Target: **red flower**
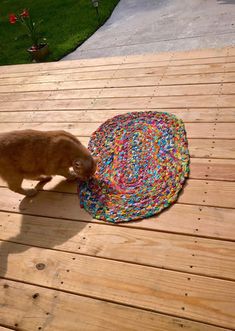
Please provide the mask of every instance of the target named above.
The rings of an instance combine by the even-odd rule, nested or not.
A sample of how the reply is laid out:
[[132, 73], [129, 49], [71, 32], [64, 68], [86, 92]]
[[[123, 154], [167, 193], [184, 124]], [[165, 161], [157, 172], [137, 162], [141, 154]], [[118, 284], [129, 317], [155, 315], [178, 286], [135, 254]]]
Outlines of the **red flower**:
[[22, 17], [29, 17], [29, 13], [27, 9], [24, 9], [22, 13], [19, 15]]
[[14, 13], [10, 13], [12, 14], [9, 14], [9, 21], [11, 24], [15, 24], [17, 20], [17, 17]]

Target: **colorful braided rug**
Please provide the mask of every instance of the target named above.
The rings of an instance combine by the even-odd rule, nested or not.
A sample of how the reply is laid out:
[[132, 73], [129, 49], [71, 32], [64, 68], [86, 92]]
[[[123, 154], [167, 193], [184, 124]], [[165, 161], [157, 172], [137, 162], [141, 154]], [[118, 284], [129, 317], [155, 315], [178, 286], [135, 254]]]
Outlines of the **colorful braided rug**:
[[85, 208], [94, 218], [114, 222], [130, 221], [152, 216], [176, 201], [178, 195], [189, 172], [189, 155], [186, 134], [183, 122], [171, 114], [164, 112], [134, 112], [120, 115], [106, 121], [93, 134], [89, 143], [89, 151], [100, 159], [95, 177], [87, 182], [79, 182], [79, 191], [81, 207]]

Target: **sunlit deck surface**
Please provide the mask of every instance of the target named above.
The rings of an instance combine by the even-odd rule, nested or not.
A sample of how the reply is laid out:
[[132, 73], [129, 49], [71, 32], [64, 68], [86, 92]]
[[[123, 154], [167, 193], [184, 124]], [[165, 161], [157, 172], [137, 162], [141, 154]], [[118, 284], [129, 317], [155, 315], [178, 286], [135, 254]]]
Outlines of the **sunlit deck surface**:
[[[84, 210], [80, 209], [75, 183], [68, 183], [56, 176], [34, 199], [30, 200], [8, 190], [4, 182], [0, 181], [0, 277], [0, 330], [91, 331], [107, 330], [126, 331], [176, 331], [183, 330], [214, 331], [231, 330], [235, 328], [235, 213], [235, 48], [227, 48], [174, 53], [167, 53], [38, 64], [0, 67], [0, 132], [28, 128], [44, 130], [63, 129], [75, 134], [86, 145], [90, 135], [101, 123], [112, 116], [130, 111], [158, 110], [173, 113], [185, 121], [191, 158], [190, 175], [184, 190], [176, 204], [158, 216], [137, 222], [113, 226], [93, 220]], [[33, 182], [26, 182], [24, 186], [32, 186]]]

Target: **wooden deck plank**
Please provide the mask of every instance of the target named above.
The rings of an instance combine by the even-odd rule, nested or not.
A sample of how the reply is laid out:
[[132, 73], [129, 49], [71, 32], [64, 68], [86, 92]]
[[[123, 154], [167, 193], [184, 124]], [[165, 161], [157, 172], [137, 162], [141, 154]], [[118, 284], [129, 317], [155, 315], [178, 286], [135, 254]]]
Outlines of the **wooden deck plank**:
[[[235, 220], [234, 210], [226, 208], [210, 207], [199, 205], [187, 205], [177, 203], [164, 212], [151, 218], [140, 221], [121, 225], [122, 226], [132, 227], [184, 234], [199, 236], [203, 236], [222, 239], [234, 240]], [[32, 200], [26, 199], [19, 195], [5, 188], [0, 188], [1, 197], [0, 206], [1, 211], [56, 218], [60, 218], [83, 221], [93, 221], [90, 215], [80, 208], [78, 198], [75, 194], [68, 194], [56, 192], [49, 192], [47, 191], [41, 192]], [[61, 208], [61, 205], [66, 206], [66, 208]]]
[[[92, 110], [88, 112], [83, 110], [79, 111], [47, 111], [47, 120], [46, 122], [49, 126], [49, 123], [69, 123], [71, 124], [75, 122], [102, 122], [112, 117], [120, 114], [124, 114], [133, 110], [111, 110], [107, 111], [97, 110], [96, 111]], [[218, 115], [217, 114], [217, 118], [214, 109], [200, 109], [197, 111], [194, 109], [182, 109], [184, 110], [176, 109], [166, 109], [167, 112], [172, 113], [186, 122], [213, 122], [216, 118], [219, 123], [222, 116]], [[2, 111], [4, 112], [0, 112], [0, 122], [3, 127], [3, 123], [28, 123], [32, 122], [39, 123], [45, 123], [45, 111], [40, 111], [32, 112], [34, 111], [10, 112], [6, 112]], [[235, 122], [235, 109], [226, 109], [226, 110], [222, 119], [223, 122]]]
[[104, 110], [113, 109], [143, 109], [149, 110], [153, 109], [176, 108], [204, 108], [231, 107], [235, 100], [235, 95], [220, 95], [216, 98], [210, 95], [200, 96], [175, 96], [169, 97], [165, 96], [159, 97], [141, 97], [125, 98], [95, 98], [87, 99], [83, 98], [79, 99], [54, 100], [34, 101], [36, 100], [28, 101], [21, 101], [1, 102], [0, 107], [0, 111], [7, 111], [46, 110], [79, 110], [106, 109]]
[[[235, 142], [234, 140], [230, 140], [222, 139], [224, 140], [216, 139], [189, 139], [189, 149], [191, 157], [214, 158], [221, 158], [234, 159], [235, 157]], [[89, 139], [87, 139], [83, 138], [84, 143], [87, 143]]]
[[[90, 110], [89, 112], [85, 110], [73, 111], [55, 111], [47, 111], [46, 116], [46, 122], [45, 119], [45, 112], [40, 110], [34, 111], [28, 111], [16, 112], [18, 111], [6, 112], [4, 111], [0, 112], [0, 123], [23, 123], [35, 122], [46, 123], [62, 123], [85, 122], [102, 122], [114, 116], [125, 113], [134, 111], [136, 110], [124, 109], [116, 109], [118, 110], [109, 109], [108, 111], [100, 110]], [[185, 122], [187, 123], [202, 122], [212, 123], [219, 122], [217, 123], [235, 122], [235, 108], [228, 108], [224, 109], [217, 107], [219, 108], [190, 108], [184, 109], [176, 108], [164, 109], [164, 111], [174, 114]], [[151, 111], [161, 111], [161, 109], [151, 109]], [[137, 111], [145, 111], [145, 109], [140, 109]]]
[[186, 75], [188, 74], [182, 75], [173, 76], [167, 75], [163, 76], [162, 80], [160, 85], [167, 85], [194, 84], [198, 84], [209, 83], [207, 84], [226, 82], [233, 82], [234, 80], [234, 73], [221, 73], [211, 74], [207, 73], [209, 74], [202, 74]]
[[[3, 231], [0, 235], [0, 239], [37, 247], [52, 248], [59, 250], [122, 261], [138, 263], [138, 264], [173, 270], [188, 272], [195, 274], [204, 275], [218, 278], [235, 280], [235, 260], [234, 262], [235, 249], [234, 244], [230, 242], [199, 238], [192, 236], [186, 236], [120, 227], [97, 224], [87, 224], [83, 222], [75, 222], [73, 221], [25, 216], [20, 219], [19, 215], [9, 215], [2, 213], [3, 218], [0, 222]], [[153, 251], [158, 252], [153, 257]]]
[[[2, 270], [1, 275], [12, 280], [23, 281], [27, 283], [36, 284], [92, 297], [152, 310], [157, 312], [168, 313], [183, 317], [214, 324], [218, 324], [218, 313], [220, 317], [219, 326], [229, 327], [235, 323], [234, 317], [235, 287], [234, 282], [199, 276], [149, 267], [74, 254], [32, 247], [7, 242], [3, 242], [1, 246], [2, 258]], [[40, 263], [46, 266], [41, 270], [36, 267]], [[20, 264], [22, 268], [14, 268]]]
[[184, 203], [189, 203], [194, 204], [192, 203], [203, 205], [223, 207], [230, 208], [234, 208], [235, 204], [234, 205], [235, 189], [235, 182], [219, 181], [214, 181], [192, 180], [188, 180], [184, 188], [184, 194], [180, 194], [178, 201]]
[[[72, 331], [76, 330], [91, 331], [111, 330], [116, 331], [134, 331], [132, 330], [140, 331], [144, 330], [155, 331], [157, 326], [159, 331], [178, 331], [184, 328], [191, 331], [226, 331], [226, 329], [186, 320], [181, 318], [172, 317], [160, 314], [120, 305], [53, 290], [7, 280], [0, 280], [0, 297], [5, 302], [4, 307], [0, 318], [1, 322], [15, 328], [16, 323], [21, 330], [27, 331], [38, 330], [39, 327], [46, 327], [46, 331]], [[18, 296], [22, 300], [15, 300]], [[5, 295], [2, 298], [1, 293]]]
[[186, 123], [185, 126], [189, 138], [204, 138], [231, 139], [235, 139], [235, 123]]
[[190, 178], [199, 179], [218, 180], [222, 180], [235, 181], [235, 160], [223, 159], [209, 159], [195, 158], [191, 158], [190, 161]]

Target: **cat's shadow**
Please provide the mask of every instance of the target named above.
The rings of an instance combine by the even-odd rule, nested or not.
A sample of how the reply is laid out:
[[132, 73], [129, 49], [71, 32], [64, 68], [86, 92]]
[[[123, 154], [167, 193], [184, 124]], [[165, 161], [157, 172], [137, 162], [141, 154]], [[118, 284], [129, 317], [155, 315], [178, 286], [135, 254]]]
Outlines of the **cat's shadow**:
[[[19, 208], [22, 212], [21, 217], [21, 223], [20, 232], [15, 236], [8, 238], [7, 241], [3, 241], [0, 246], [0, 277], [7, 276], [8, 260], [9, 254], [16, 254], [21, 253], [33, 247], [39, 247], [43, 249], [50, 249], [55, 247], [60, 250], [66, 250], [66, 245], [63, 245], [70, 239], [77, 235], [87, 227], [89, 223], [81, 221], [76, 221], [74, 216], [72, 221], [65, 219], [69, 219], [71, 215], [75, 215], [77, 220], [79, 220], [79, 213], [83, 215], [82, 219], [84, 219], [84, 214], [86, 214], [86, 221], [90, 221], [92, 218], [82, 210], [81, 210], [78, 196], [71, 195], [72, 200], [68, 200], [66, 201], [70, 202], [67, 210], [65, 200], [63, 205], [63, 199], [59, 202], [57, 201], [55, 205], [51, 205], [51, 215], [47, 215], [46, 212], [50, 206], [48, 203], [48, 196], [53, 193], [46, 191], [44, 191], [32, 198], [24, 197], [21, 202]], [[53, 192], [59, 190], [60, 187], [66, 185], [65, 181], [59, 183], [53, 188]], [[84, 235], [81, 234], [81, 239], [80, 236], [73, 240], [73, 244], [79, 245], [80, 241]], [[53, 211], [57, 209], [62, 211], [61, 219], [58, 215], [53, 216]], [[37, 185], [41, 190], [45, 184], [41, 183]], [[36, 210], [44, 210], [45, 212], [40, 215]], [[66, 210], [70, 213], [66, 218]], [[14, 267], [18, 268], [21, 266], [16, 266]]]

